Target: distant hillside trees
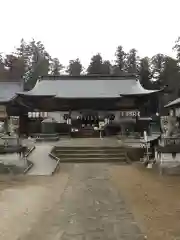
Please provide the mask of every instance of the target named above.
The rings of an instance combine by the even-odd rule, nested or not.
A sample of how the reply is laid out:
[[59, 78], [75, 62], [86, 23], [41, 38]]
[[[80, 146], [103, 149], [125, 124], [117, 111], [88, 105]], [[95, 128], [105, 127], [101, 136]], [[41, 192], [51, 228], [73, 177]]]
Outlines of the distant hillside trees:
[[24, 81], [25, 88], [28, 90], [33, 88], [39, 76], [48, 74], [55, 75], [60, 75], [63, 71], [72, 76], [77, 76], [82, 74], [95, 75], [115, 75], [134, 74], [138, 75], [142, 86], [147, 89], [157, 89], [166, 86], [167, 92], [161, 95], [162, 105], [180, 96], [180, 36], [175, 43], [173, 49], [176, 54], [176, 59], [161, 53], [157, 54], [151, 58], [147, 57], [140, 58], [138, 55], [138, 51], [134, 48], [130, 49], [127, 53], [124, 49], [122, 45], [117, 46], [113, 62], [107, 59], [103, 59], [102, 55], [98, 53], [92, 56], [89, 64], [86, 69], [83, 66], [79, 58], [72, 60], [70, 60], [68, 66], [64, 66], [57, 57], [52, 57], [41, 41], [37, 41], [33, 39], [27, 43], [23, 38], [21, 41], [19, 47], [16, 48], [14, 52], [7, 54], [0, 53], [0, 81], [16, 81], [20, 80]]

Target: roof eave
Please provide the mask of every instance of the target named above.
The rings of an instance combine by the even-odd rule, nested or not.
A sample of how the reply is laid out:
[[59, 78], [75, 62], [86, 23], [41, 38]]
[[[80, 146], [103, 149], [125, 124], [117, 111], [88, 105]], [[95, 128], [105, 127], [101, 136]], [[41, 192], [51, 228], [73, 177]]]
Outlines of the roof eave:
[[165, 104], [164, 108], [170, 108], [179, 107], [180, 105], [180, 103], [170, 103], [166, 105]]
[[174, 100], [165, 105], [164, 108], [167, 108], [180, 106], [180, 98], [178, 98]]
[[160, 92], [164, 90], [164, 87], [163, 89], [157, 90], [150, 90], [146, 92], [140, 93], [131, 93], [119, 94], [122, 96], [141, 96], [148, 95]]
[[12, 97], [7, 99], [3, 99], [1, 100], [0, 98], [0, 104], [6, 104], [14, 100], [17, 96], [16, 95]]
[[33, 94], [24, 92], [20, 92], [15, 94], [19, 95], [17, 96], [31, 97], [48, 97], [52, 98], [56, 96], [56, 95], [51, 94], [53, 95], [48, 94], [38, 95]]
[[107, 97], [108, 96], [101, 96], [103, 97], [99, 96], [85, 97], [81, 97], [75, 96], [77, 97], [73, 96], [75, 97], [62, 97], [56, 96], [53, 98], [58, 99], [83, 99], [81, 100], [86, 99], [118, 99], [122, 97], [123, 96], [113, 96], [115, 97], [111, 96]]

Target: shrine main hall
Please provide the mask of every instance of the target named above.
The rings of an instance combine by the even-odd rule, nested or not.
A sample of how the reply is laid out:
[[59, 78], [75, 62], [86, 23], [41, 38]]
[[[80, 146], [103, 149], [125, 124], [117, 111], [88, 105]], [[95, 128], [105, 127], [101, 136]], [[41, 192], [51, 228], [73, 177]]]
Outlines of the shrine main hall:
[[[0, 82], [0, 98], [1, 111], [0, 118], [8, 118], [11, 116], [19, 116], [19, 126], [20, 134], [29, 134], [32, 132], [41, 132], [41, 126], [42, 122], [50, 122], [50, 118], [54, 128], [52, 131], [62, 134], [65, 132], [74, 136], [91, 135], [95, 135], [102, 126], [106, 135], [116, 134], [119, 132], [132, 131], [137, 132], [148, 131], [151, 119], [151, 113], [148, 109], [148, 103], [154, 96], [158, 94], [160, 90], [148, 90], [143, 88], [137, 76], [133, 75], [115, 76], [100, 76], [92, 75], [72, 76], [63, 75], [59, 76], [43, 76], [38, 79], [36, 84], [32, 90], [28, 91], [24, 91], [22, 82], [7, 82]], [[6, 91], [6, 93], [2, 91], [2, 85]]]

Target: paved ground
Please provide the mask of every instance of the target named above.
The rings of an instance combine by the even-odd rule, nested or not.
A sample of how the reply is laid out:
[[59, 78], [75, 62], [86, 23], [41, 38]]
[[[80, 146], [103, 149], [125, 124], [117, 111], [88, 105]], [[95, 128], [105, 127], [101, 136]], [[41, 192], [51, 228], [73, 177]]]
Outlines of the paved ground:
[[[179, 177], [175, 177], [161, 176], [152, 170], [134, 165], [122, 165], [99, 163], [101, 164], [65, 164], [61, 165], [60, 172], [52, 177], [42, 177], [33, 176], [13, 177], [12, 175], [5, 178], [0, 175], [0, 239], [13, 240], [66, 240], [70, 239], [75, 240], [105, 239], [116, 240], [139, 240], [144, 239], [138, 227], [141, 227], [141, 231], [145, 232], [148, 240], [180, 240], [180, 232], [179, 228], [180, 216], [180, 190]], [[35, 157], [38, 157], [44, 154], [44, 146], [38, 150], [40, 154]], [[33, 159], [41, 162], [42, 166], [46, 161], [42, 159]], [[92, 138], [90, 142], [97, 144]], [[82, 143], [83, 139], [78, 142]]]
[[48, 144], [43, 143], [41, 144], [36, 144], [36, 147], [34, 151], [29, 155], [28, 159], [33, 162], [34, 165], [27, 174], [30, 175], [52, 175], [52, 173], [54, 170], [56, 166], [56, 161], [49, 157], [49, 154], [52, 148], [53, 147]]
[[[28, 179], [29, 187], [24, 187], [25, 191], [17, 189], [13, 191], [10, 189], [4, 191], [4, 197], [0, 196], [0, 210], [1, 214], [0, 227], [0, 233], [3, 233], [3, 239], [10, 240], [14, 239], [23, 240], [92, 240], [100, 239], [105, 240], [139, 240], [144, 239], [132, 215], [128, 210], [118, 190], [112, 182], [110, 178], [110, 171], [111, 165], [104, 164], [87, 164], [63, 165], [59, 174], [52, 177], [43, 177], [40, 183], [33, 178], [34, 180]], [[16, 190], [18, 195], [14, 194]], [[5, 220], [2, 219], [5, 214]], [[11, 192], [10, 196], [7, 191]], [[8, 210], [8, 205], [11, 206]]]
[[[84, 239], [88, 240], [95, 239], [109, 240], [122, 239], [128, 240], [132, 239], [137, 240], [143, 239], [139, 229], [134, 221], [133, 216], [128, 212], [122, 199], [117, 190], [111, 185], [109, 180], [108, 165], [103, 164], [81, 164], [77, 165], [74, 165], [74, 167], [67, 186], [61, 200], [61, 204], [57, 210], [56, 216], [52, 222], [52, 226], [54, 226], [56, 230], [56, 234], [59, 235], [59, 239], [63, 240], [78, 239]], [[49, 230], [47, 228], [45, 233], [38, 235], [38, 239], [50, 239]]]

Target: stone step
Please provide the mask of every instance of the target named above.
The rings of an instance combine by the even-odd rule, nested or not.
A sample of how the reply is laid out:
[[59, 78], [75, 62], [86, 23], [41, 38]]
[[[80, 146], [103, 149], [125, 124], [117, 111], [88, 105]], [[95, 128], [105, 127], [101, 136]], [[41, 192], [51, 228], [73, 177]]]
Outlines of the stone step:
[[97, 139], [98, 137], [99, 139], [99, 135], [100, 136], [98, 132], [89, 132], [83, 133], [85, 132], [81, 133], [83, 132], [75, 132], [73, 133], [72, 131], [71, 136], [74, 138], [92, 138], [92, 137]]
[[79, 151], [77, 150], [88, 151], [86, 150], [94, 151], [98, 151], [102, 150], [100, 151], [107, 150], [111, 150], [115, 151], [113, 150], [125, 151], [125, 148], [123, 147], [115, 146], [117, 147], [105, 146], [75, 146], [73, 147], [69, 146], [71, 147], [56, 146], [55, 149], [57, 152], [60, 151], [70, 151], [74, 150]]
[[126, 162], [126, 153], [125, 148], [118, 146], [80, 146], [68, 147], [58, 146], [60, 147], [55, 147], [55, 148], [54, 152], [57, 157], [59, 157], [61, 162], [94, 162], [92, 163], [99, 162]]
[[114, 157], [107, 158], [101, 157], [103, 158], [99, 157], [98, 158], [96, 157], [97, 158], [93, 157], [91, 158], [87, 157], [83, 157], [81, 158], [63, 158], [59, 161], [62, 163], [87, 163], [85, 162], [90, 163], [90, 162], [92, 163], [107, 162], [126, 162], [126, 158], [124, 157], [120, 158]]
[[120, 158], [125, 158], [125, 153], [119, 153], [121, 154], [117, 153], [119, 154], [116, 153], [106, 154], [107, 153], [103, 154], [99, 153], [98, 155], [98, 153], [88, 154], [90, 153], [86, 154], [82, 154], [76, 153], [78, 154], [57, 154], [57, 157], [62, 158], [77, 158], [75, 159], [80, 158], [115, 158], [113, 157]]
[[38, 142], [45, 141], [58, 141], [59, 139], [59, 137], [47, 137], [43, 138], [41, 137], [39, 138], [40, 137], [36, 138], [37, 143]]
[[120, 153], [119, 154], [126, 152], [125, 151], [124, 149], [120, 150], [122, 149], [68, 149], [64, 150], [55, 150], [55, 153], [60, 154], [69, 154], [67, 153], [72, 154], [95, 154], [93, 153], [101, 154], [105, 154], [118, 153], [116, 154]]

